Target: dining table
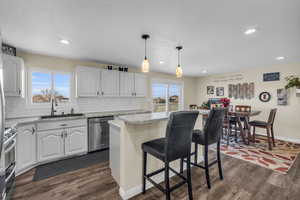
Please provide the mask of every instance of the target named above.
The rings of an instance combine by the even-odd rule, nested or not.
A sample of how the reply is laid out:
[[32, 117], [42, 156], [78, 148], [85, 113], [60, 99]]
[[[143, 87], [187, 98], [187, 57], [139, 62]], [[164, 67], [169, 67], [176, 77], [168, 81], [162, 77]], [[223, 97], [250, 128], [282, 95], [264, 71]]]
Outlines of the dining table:
[[[258, 115], [262, 112], [260, 110], [242, 111], [229, 110], [228, 113], [228, 117], [230, 117], [236, 119], [237, 125], [240, 132], [241, 138], [243, 143], [247, 145], [249, 145], [252, 140], [249, 122], [250, 117], [253, 117]], [[203, 121], [203, 126], [204, 128], [205, 121], [208, 116], [210, 110], [199, 110], [199, 111], [202, 116]], [[243, 125], [242, 121], [243, 123], [244, 121], [244, 127]]]

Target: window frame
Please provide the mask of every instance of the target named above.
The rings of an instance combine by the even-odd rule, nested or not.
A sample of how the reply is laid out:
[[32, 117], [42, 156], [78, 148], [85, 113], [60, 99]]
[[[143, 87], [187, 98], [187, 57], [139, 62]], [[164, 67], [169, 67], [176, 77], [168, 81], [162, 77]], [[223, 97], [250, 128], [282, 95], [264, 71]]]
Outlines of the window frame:
[[181, 87], [179, 101], [179, 109], [177, 110], [183, 110], [184, 108], [184, 82], [182, 81], [177, 80], [161, 79], [151, 79], [151, 110], [154, 111], [153, 94], [153, 90], [152, 88], [153, 84], [166, 84], [167, 86], [167, 93], [165, 99], [166, 97], [166, 108], [165, 112], [172, 112], [174, 111], [169, 111], [169, 91], [170, 85], [180, 85]]
[[51, 75], [51, 90], [53, 90], [55, 86], [54, 80], [55, 74], [69, 74], [70, 76], [70, 82], [69, 95], [70, 93], [69, 101], [63, 102], [58, 102], [59, 105], [65, 105], [70, 104], [74, 102], [74, 90], [73, 92], [74, 84], [74, 73], [69, 71], [57, 70], [53, 70], [45, 68], [33, 67], [31, 68], [29, 68], [27, 72], [27, 97], [27, 105], [29, 105], [32, 107], [42, 107], [40, 108], [50, 107], [51, 105], [51, 100], [50, 102], [40, 103], [34, 103], [32, 100], [33, 95], [32, 94], [32, 73], [36, 72], [41, 73], [47, 73]]

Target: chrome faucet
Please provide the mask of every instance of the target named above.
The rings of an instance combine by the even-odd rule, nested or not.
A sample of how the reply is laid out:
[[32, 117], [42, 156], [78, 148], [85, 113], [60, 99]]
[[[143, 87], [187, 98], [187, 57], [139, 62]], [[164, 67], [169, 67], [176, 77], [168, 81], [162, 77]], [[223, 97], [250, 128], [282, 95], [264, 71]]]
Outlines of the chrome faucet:
[[56, 107], [57, 106], [58, 106], [57, 102], [55, 97], [51, 99], [51, 116], [54, 116], [54, 113], [57, 112], [54, 108], [54, 102]]

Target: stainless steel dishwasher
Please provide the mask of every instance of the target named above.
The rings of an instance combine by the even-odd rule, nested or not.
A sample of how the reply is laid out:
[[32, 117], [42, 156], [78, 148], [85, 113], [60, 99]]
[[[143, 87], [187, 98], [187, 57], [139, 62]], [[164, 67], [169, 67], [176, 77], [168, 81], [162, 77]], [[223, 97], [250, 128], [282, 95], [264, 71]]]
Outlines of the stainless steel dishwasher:
[[89, 152], [106, 149], [109, 148], [109, 126], [108, 121], [114, 119], [114, 116], [106, 116], [102, 117], [88, 118], [88, 150]]

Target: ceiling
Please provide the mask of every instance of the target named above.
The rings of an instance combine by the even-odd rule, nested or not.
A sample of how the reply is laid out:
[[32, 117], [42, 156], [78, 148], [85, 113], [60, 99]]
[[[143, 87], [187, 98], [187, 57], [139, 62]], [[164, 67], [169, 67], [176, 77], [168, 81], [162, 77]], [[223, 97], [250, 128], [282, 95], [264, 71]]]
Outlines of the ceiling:
[[[195, 76], [203, 76], [202, 70], [207, 70], [208, 74], [240, 71], [254, 67], [267, 66], [280, 63], [300, 62], [300, 0], [179, 0], [126, 0], [28, 0], [24, 1], [16, 0], [0, 0], [0, 27], [4, 41], [21, 49], [42, 54], [96, 61], [140, 67], [144, 56], [144, 43], [140, 36], [144, 33], [148, 33], [151, 37], [149, 41], [148, 55], [150, 63], [150, 70], [175, 74], [175, 70], [177, 63], [177, 53], [175, 47], [179, 45], [183, 45], [181, 64], [183, 68], [184, 75]], [[244, 31], [248, 28], [257, 28], [256, 34], [245, 36]], [[70, 45], [64, 45], [59, 42], [60, 38], [70, 40]], [[285, 56], [286, 59], [279, 61], [274, 58], [278, 56]], [[165, 64], [160, 64], [161, 60]]]

